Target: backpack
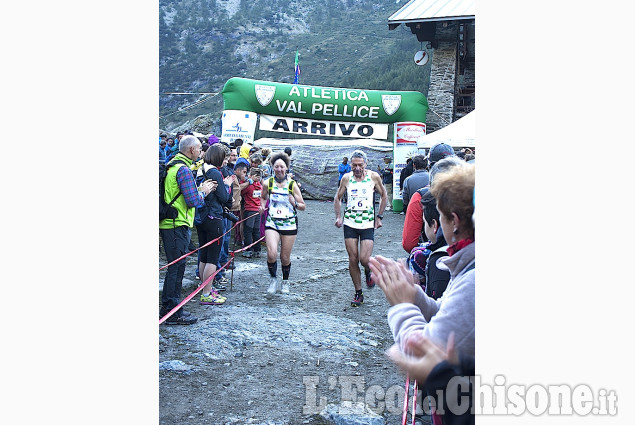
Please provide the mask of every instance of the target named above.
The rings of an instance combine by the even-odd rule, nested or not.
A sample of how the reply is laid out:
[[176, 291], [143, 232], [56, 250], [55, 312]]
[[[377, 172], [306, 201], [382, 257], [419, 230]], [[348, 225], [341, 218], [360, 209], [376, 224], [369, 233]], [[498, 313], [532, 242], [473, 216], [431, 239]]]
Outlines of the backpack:
[[165, 199], [165, 180], [167, 176], [168, 168], [179, 163], [187, 165], [183, 160], [177, 160], [167, 165], [159, 164], [159, 221], [166, 219], [176, 219], [178, 215], [178, 210], [173, 205], [177, 198], [182, 195], [180, 190], [168, 204]]

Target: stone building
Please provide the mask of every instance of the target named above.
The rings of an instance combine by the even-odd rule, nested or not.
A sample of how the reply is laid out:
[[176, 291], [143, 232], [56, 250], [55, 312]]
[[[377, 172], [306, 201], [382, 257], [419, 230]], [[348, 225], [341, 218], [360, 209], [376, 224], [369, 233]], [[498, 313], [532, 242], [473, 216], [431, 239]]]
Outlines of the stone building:
[[419, 90], [427, 96], [429, 108], [426, 118], [426, 132], [431, 133], [448, 125], [475, 109], [475, 0], [412, 0], [388, 18], [389, 29], [393, 30], [402, 24], [409, 28], [422, 44], [423, 49], [429, 57], [425, 66], [430, 66], [430, 78], [429, 87], [423, 87]]

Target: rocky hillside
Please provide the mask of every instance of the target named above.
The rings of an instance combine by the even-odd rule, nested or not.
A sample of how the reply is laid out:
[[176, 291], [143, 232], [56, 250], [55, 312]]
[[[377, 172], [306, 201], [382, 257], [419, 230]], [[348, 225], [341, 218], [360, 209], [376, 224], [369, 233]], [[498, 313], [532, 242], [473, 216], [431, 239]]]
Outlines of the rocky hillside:
[[300, 84], [386, 90], [415, 90], [428, 94], [429, 66], [417, 67], [412, 60], [414, 53], [423, 47], [408, 30], [400, 27], [393, 31], [388, 31], [387, 18], [405, 4], [403, 0], [160, 0], [160, 69], [160, 128], [172, 132], [186, 127], [204, 133], [219, 132], [222, 105], [222, 95], [172, 95], [167, 93], [218, 93], [228, 79], [234, 76], [289, 83], [293, 81], [295, 52], [298, 48], [301, 71]]

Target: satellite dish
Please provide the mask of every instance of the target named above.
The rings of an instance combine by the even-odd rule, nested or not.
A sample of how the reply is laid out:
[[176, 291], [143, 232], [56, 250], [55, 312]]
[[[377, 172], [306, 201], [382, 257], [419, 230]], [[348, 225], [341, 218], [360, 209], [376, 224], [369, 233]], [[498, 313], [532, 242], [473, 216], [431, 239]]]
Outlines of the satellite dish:
[[426, 51], [421, 50], [415, 53], [414, 60], [415, 64], [420, 66], [424, 65], [428, 62], [429, 58], [429, 56]]

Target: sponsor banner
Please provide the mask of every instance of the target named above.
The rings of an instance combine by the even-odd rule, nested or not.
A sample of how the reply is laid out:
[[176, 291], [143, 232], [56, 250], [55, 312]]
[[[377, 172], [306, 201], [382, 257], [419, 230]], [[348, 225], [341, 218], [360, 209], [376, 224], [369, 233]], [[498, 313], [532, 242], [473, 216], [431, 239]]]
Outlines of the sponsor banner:
[[254, 80], [237, 77], [233, 77], [227, 81], [222, 91], [224, 108], [230, 110], [248, 110], [261, 114], [317, 120], [381, 123], [410, 122], [425, 123], [428, 106], [427, 100], [422, 93], [414, 91], [385, 91], [311, 86]]
[[402, 189], [400, 186], [400, 175], [402, 171], [406, 166], [407, 158], [419, 154], [417, 143], [420, 137], [425, 136], [426, 126], [424, 123], [410, 122], [400, 122], [394, 124], [394, 162], [393, 185], [393, 199], [402, 199]]
[[397, 143], [408, 143], [419, 144], [420, 140], [426, 135], [426, 124], [417, 122], [400, 122], [395, 124], [396, 126], [395, 130], [397, 138]]
[[312, 135], [334, 137], [339, 137], [362, 138], [387, 140], [388, 136], [388, 124], [324, 121], [266, 115], [260, 115], [259, 129], [269, 131], [289, 133], [304, 135]]
[[235, 139], [240, 138], [246, 143], [253, 145], [254, 141], [254, 136], [257, 119], [257, 114], [251, 111], [231, 110], [224, 110], [222, 116], [222, 129], [221, 142], [232, 143]]

